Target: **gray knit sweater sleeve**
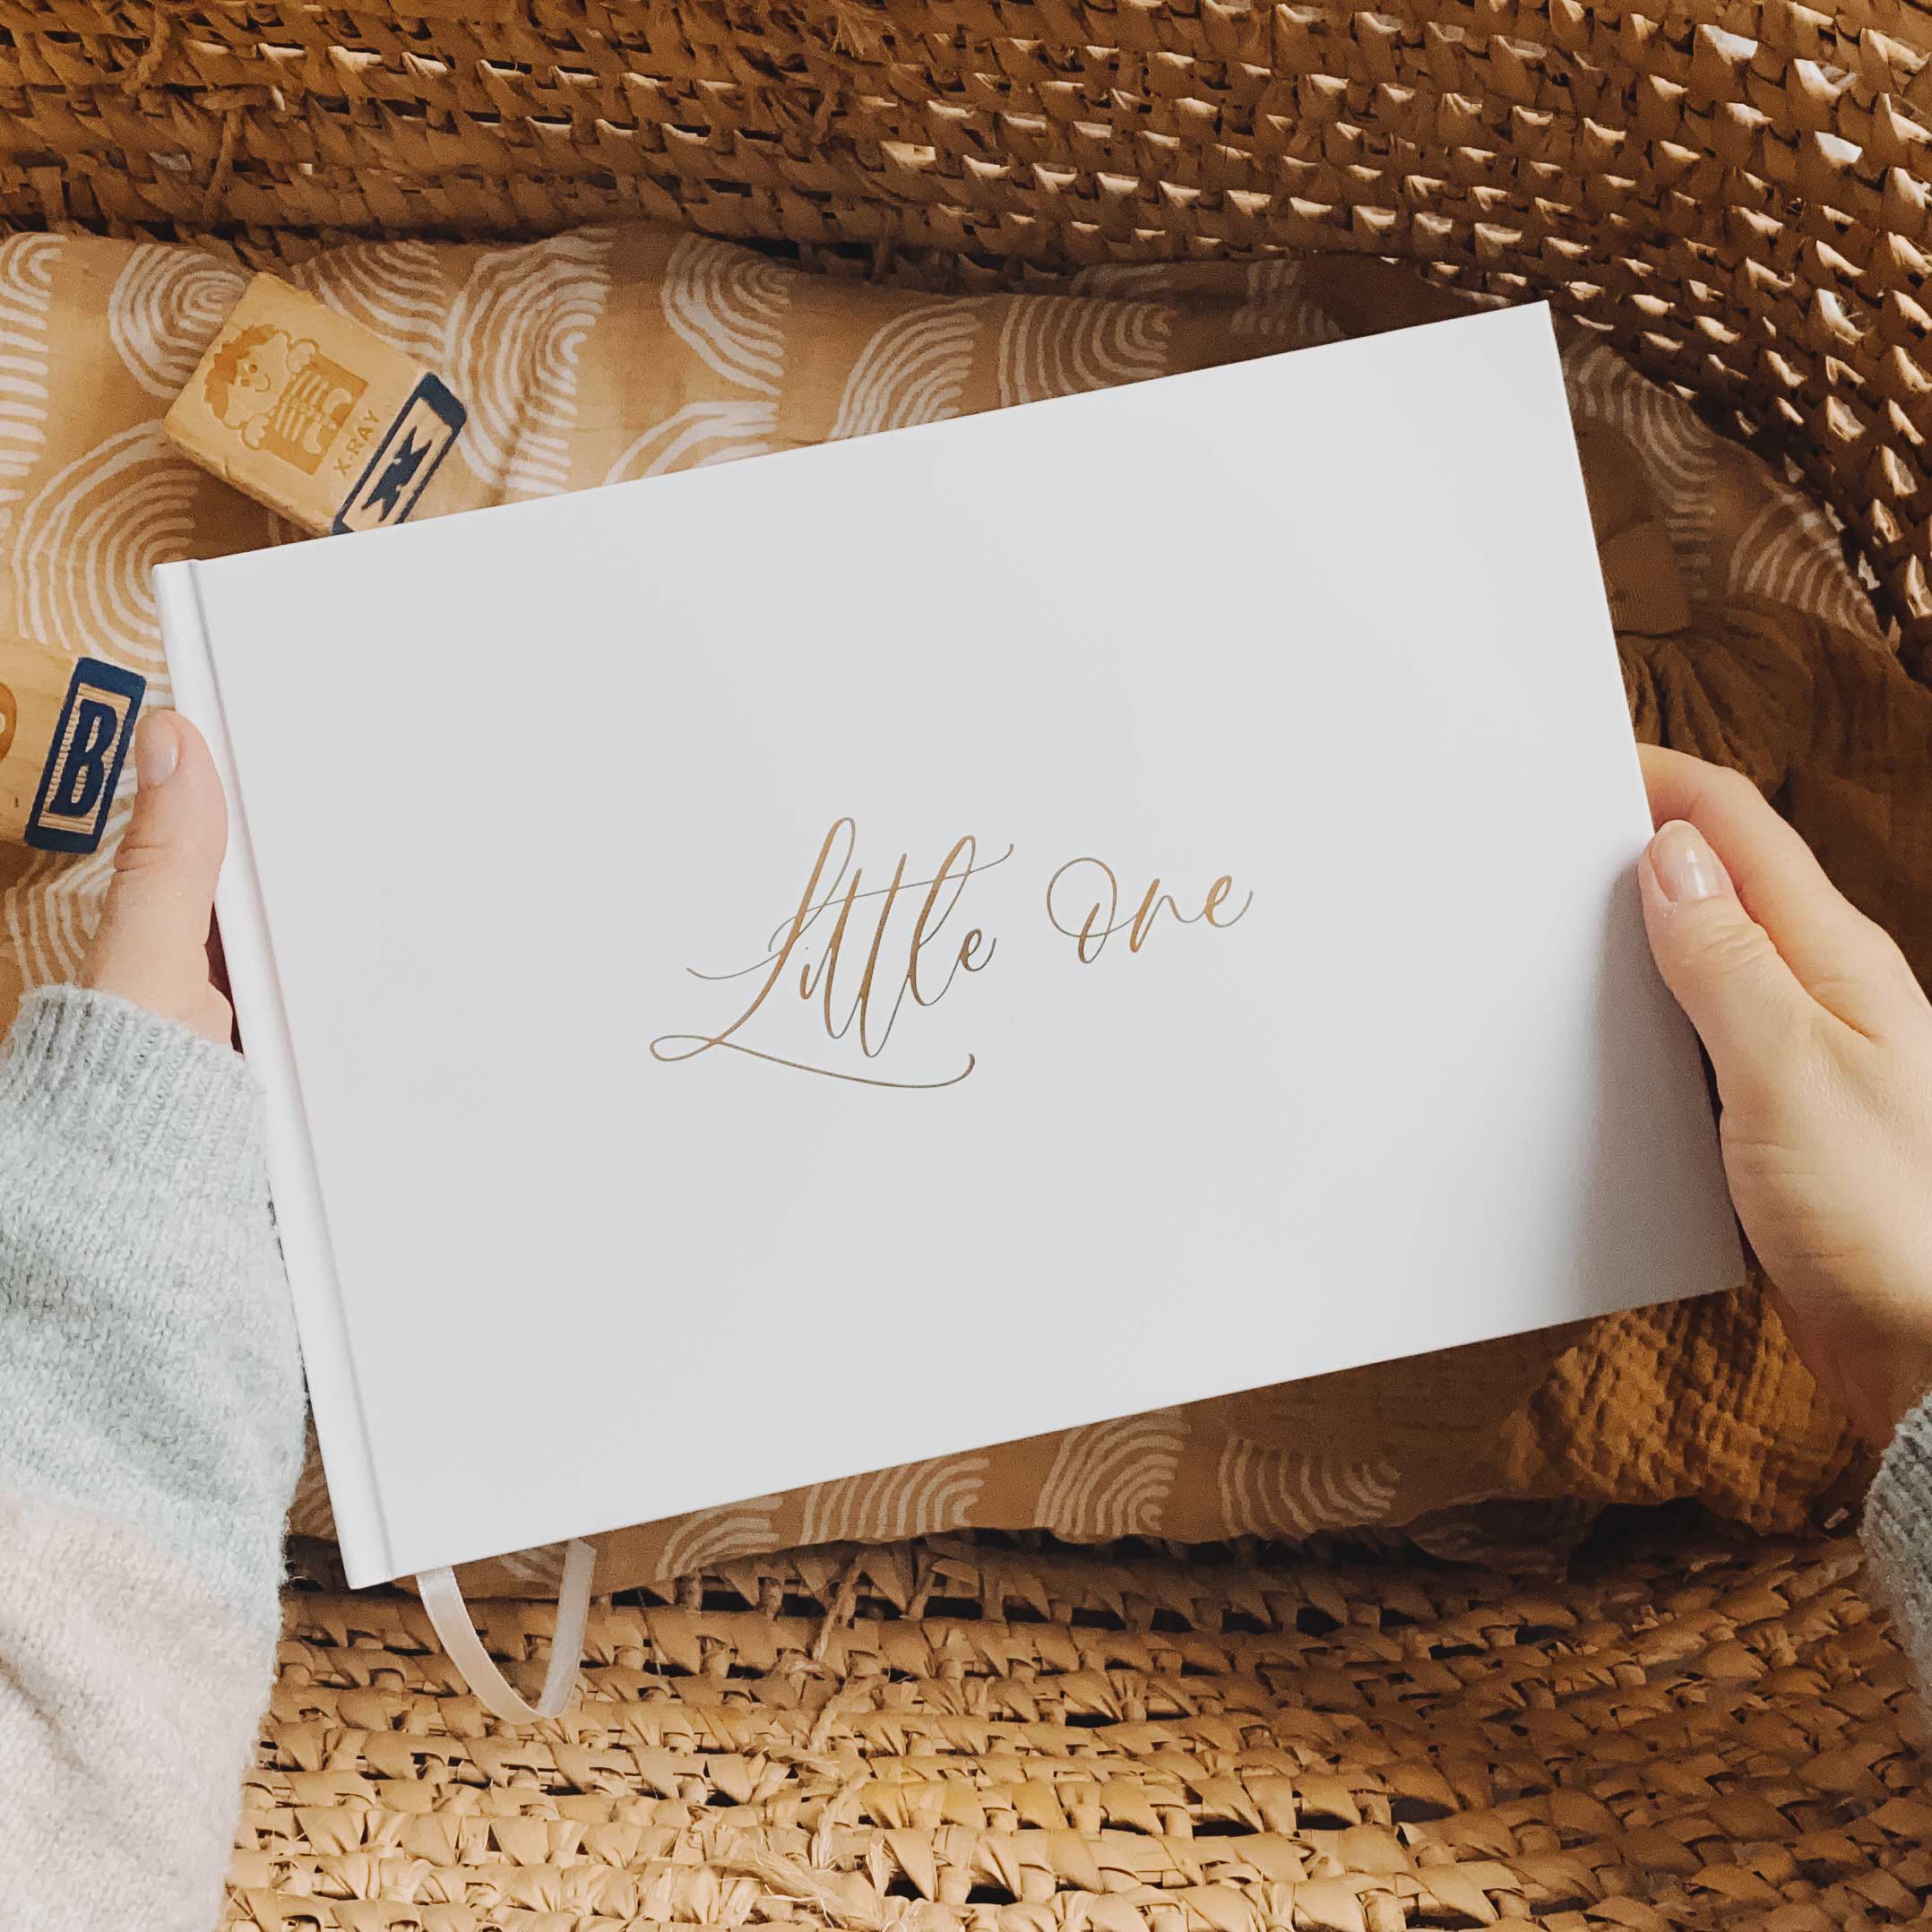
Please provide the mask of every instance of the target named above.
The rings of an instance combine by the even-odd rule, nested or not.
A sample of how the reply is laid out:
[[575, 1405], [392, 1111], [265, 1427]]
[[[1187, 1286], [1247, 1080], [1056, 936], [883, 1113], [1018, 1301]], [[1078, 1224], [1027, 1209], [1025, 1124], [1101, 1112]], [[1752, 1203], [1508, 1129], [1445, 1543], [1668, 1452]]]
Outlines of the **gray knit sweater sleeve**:
[[300, 1460], [303, 1395], [291, 1315], [268, 1205], [257, 1095], [238, 1056], [109, 996], [59, 988], [29, 996], [0, 1073], [0, 1896], [6, 1922], [53, 1932], [78, 1927], [206, 1932], [216, 1923], [243, 1772], [272, 1680], [280, 1571], [280, 1526]]
[[1862, 1537], [1877, 1593], [1892, 1612], [1901, 1638], [1922, 1686], [1932, 1695], [1932, 1396], [1928, 1396], [1905, 1416], [1888, 1445], [1865, 1504]]

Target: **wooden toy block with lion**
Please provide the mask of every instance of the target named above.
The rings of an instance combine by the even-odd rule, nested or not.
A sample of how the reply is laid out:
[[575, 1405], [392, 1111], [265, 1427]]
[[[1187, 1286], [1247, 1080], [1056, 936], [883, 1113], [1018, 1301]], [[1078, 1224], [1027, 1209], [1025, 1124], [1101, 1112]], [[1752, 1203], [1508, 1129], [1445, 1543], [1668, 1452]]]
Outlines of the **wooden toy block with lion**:
[[362, 326], [272, 276], [255, 275], [164, 420], [168, 434], [198, 463], [312, 533], [341, 533], [378, 528], [407, 519], [463, 426], [465, 407], [439, 378]]

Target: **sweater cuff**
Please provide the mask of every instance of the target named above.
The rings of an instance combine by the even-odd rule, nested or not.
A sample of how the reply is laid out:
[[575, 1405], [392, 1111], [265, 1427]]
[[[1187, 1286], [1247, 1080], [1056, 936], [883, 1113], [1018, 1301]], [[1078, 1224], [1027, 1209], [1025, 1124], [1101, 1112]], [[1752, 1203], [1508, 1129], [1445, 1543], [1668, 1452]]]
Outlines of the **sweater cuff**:
[[112, 994], [67, 985], [35, 989], [22, 1001], [0, 1074], [0, 1117], [30, 1139], [99, 1156], [125, 1178], [163, 1189], [169, 1199], [236, 1207], [257, 1205], [268, 1191], [261, 1149], [259, 1094], [239, 1054]]
[[1902, 1419], [1885, 1450], [1865, 1505], [1861, 1538], [1874, 1569], [1876, 1584], [1896, 1620], [1908, 1654], [1918, 1660], [1932, 1658], [1932, 1396], [1926, 1397]]

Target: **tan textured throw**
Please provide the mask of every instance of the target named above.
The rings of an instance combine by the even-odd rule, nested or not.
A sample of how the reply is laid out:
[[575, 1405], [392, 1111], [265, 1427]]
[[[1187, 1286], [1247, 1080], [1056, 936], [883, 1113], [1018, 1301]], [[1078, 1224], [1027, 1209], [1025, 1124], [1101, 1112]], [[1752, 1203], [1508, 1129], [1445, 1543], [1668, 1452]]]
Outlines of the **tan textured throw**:
[[[1410, 272], [1354, 261], [1091, 271], [1070, 296], [930, 295], [828, 280], [704, 237], [636, 229], [584, 231], [512, 251], [405, 243], [336, 249], [290, 272], [304, 287], [449, 379], [471, 418], [417, 514], [591, 486], [1309, 343], [1446, 312], [1454, 301]], [[1078, 1539], [1139, 1532], [1185, 1540], [1405, 1522], [1475, 1496], [1645, 1500], [1690, 1495], [1758, 1527], [1792, 1528], [1846, 1468], [1850, 1445], [1754, 1294], [1302, 1384], [729, 1507], [608, 1538], [599, 1578], [604, 1590], [794, 1544], [983, 1526], [1045, 1526]], [[1817, 508], [1595, 339], [1575, 336], [1566, 363], [1633, 703], [1643, 733], [1747, 769], [1810, 837], [1840, 882], [1932, 970], [1932, 694], [1905, 677]], [[146, 570], [162, 558], [295, 539], [298, 534], [187, 462], [162, 436], [159, 419], [244, 284], [240, 270], [208, 254], [161, 246], [22, 235], [0, 243], [0, 313], [10, 378], [34, 400], [0, 451], [0, 624], [160, 675]], [[65, 865], [5, 850], [1, 1017], [24, 986], [70, 975], [108, 867], [100, 858]], [[466, 1573], [472, 1592], [539, 1591], [555, 1577], [552, 1554], [535, 1551]], [[516, 915], [549, 923], [560, 971], [574, 967], [572, 909], [522, 881]], [[312, 1468], [295, 1527], [326, 1535], [326, 1497]], [[1470, 1525], [1434, 1516], [1419, 1532], [1436, 1548], [1469, 1548]], [[1375, 719], [1330, 720], [1375, 756]], [[461, 837], [461, 790], [428, 837]], [[1275, 425], [1283, 463], [1319, 460]], [[1132, 567], [1113, 556], [1066, 559], [1070, 569]], [[720, 1427], [764, 1427], [722, 1406]], [[1014, 1373], [1041, 1373], [1015, 1340]]]

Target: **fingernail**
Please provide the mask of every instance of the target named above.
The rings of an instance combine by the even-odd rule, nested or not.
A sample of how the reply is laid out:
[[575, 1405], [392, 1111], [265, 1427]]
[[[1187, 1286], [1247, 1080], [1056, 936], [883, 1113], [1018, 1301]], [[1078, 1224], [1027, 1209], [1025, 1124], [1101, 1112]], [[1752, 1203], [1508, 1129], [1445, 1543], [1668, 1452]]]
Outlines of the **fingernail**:
[[179, 760], [182, 739], [172, 715], [165, 711], [155, 711], [143, 717], [137, 729], [135, 745], [136, 770], [141, 789], [153, 789], [162, 784], [176, 772]]
[[1695, 827], [1683, 821], [1670, 821], [1657, 831], [1648, 850], [1652, 874], [1665, 899], [1673, 904], [1715, 898], [1732, 890], [1730, 877], [1717, 855]]

